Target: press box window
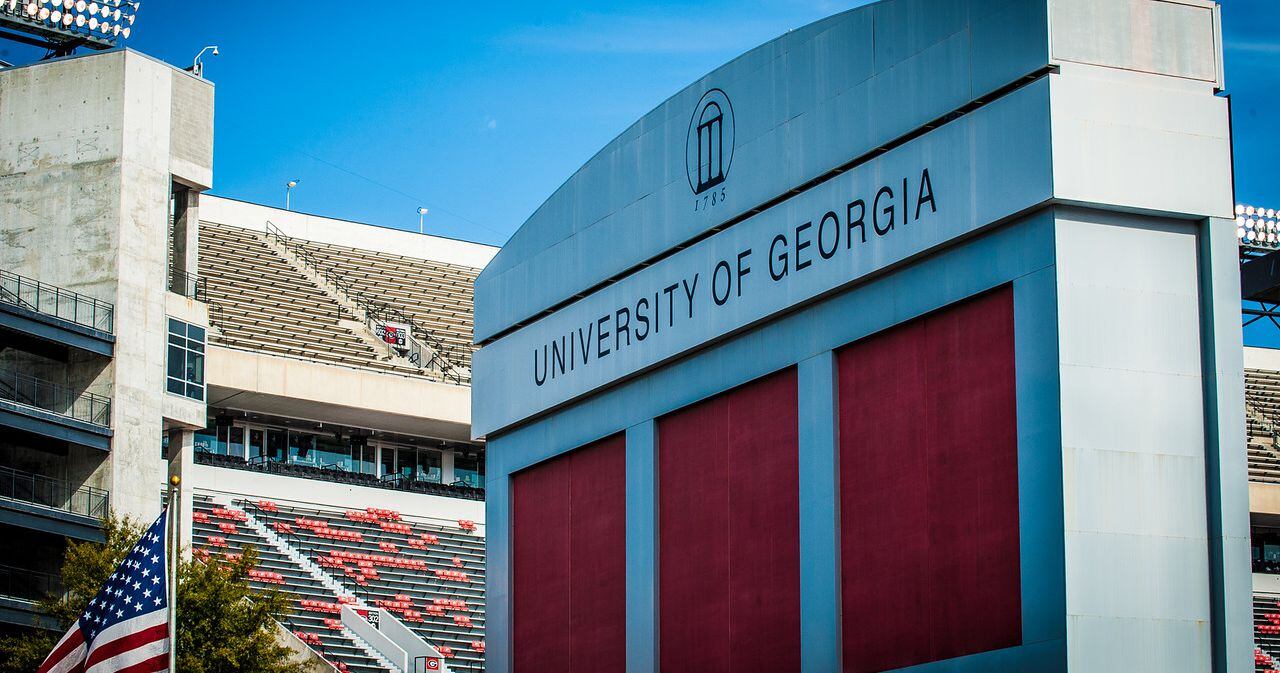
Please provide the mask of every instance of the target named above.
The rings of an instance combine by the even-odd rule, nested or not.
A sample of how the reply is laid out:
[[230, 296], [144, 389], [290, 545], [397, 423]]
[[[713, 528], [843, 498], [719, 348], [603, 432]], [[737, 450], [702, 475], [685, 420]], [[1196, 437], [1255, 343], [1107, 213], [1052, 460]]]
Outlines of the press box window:
[[167, 391], [201, 401], [205, 400], [204, 367], [204, 359], [206, 334], [204, 328], [171, 318], [168, 321], [167, 379]]

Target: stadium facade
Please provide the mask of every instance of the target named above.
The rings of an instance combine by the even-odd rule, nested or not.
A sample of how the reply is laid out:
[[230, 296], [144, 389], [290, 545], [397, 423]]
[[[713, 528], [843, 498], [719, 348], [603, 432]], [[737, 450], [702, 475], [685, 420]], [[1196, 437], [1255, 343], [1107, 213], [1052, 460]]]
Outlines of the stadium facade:
[[473, 434], [488, 446], [488, 671], [627, 671], [1243, 671], [1253, 668], [1252, 645], [1239, 276], [1232, 196], [1231, 144], [1217, 4], [1195, 0], [884, 0], [789, 32], [711, 72], [645, 115], [584, 165], [526, 221], [476, 280]]
[[483, 577], [485, 447], [470, 437], [470, 376], [473, 279], [496, 251], [492, 247], [212, 197], [214, 86], [201, 78], [128, 49], [0, 69], [0, 537], [0, 630], [57, 626], [40, 620], [35, 599], [58, 590], [57, 569], [68, 540], [97, 540], [108, 512], [148, 522], [160, 510], [169, 473], [182, 476], [182, 543], [205, 559], [259, 549], [255, 586], [286, 591], [292, 600], [281, 638], [335, 670], [394, 673], [418, 670], [481, 670], [484, 650]]

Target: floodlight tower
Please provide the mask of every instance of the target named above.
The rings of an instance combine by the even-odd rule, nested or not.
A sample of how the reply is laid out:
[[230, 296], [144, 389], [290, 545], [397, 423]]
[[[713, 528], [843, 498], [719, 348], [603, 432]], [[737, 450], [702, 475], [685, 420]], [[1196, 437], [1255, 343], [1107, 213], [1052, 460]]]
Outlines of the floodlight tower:
[[1242, 309], [1244, 327], [1262, 321], [1269, 322], [1275, 329], [1280, 330], [1280, 210], [1238, 203], [1235, 208], [1237, 229], [1236, 234], [1240, 244], [1242, 299], [1247, 303]]
[[100, 50], [110, 49], [129, 37], [141, 3], [134, 0], [0, 0], [0, 38], [47, 49], [45, 59], [72, 54], [78, 47]]

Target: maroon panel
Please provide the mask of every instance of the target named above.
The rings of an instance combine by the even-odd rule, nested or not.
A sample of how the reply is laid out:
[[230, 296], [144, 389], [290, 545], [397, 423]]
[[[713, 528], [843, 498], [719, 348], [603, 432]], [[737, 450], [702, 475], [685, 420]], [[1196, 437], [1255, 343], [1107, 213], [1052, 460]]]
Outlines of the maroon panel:
[[658, 425], [660, 669], [665, 673], [749, 673], [753, 671], [799, 670], [798, 418], [795, 370], [786, 370], [662, 418]]
[[568, 471], [568, 459], [560, 458], [519, 473], [512, 477], [512, 551], [513, 663], [515, 671], [568, 670], [569, 664], [569, 504], [568, 481], [563, 473]]
[[625, 672], [625, 639], [626, 610], [625, 605], [625, 437], [619, 435], [571, 454], [570, 560], [570, 630], [571, 666], [568, 673]]
[[1014, 356], [1012, 291], [1006, 287], [853, 344], [836, 354], [839, 380], [841, 549], [844, 672], [869, 673], [1016, 645], [1021, 641]]
[[573, 451], [513, 475], [512, 481], [512, 550], [513, 661], [515, 673], [534, 673], [543, 671], [624, 673], [625, 669], [625, 438], [619, 435]]

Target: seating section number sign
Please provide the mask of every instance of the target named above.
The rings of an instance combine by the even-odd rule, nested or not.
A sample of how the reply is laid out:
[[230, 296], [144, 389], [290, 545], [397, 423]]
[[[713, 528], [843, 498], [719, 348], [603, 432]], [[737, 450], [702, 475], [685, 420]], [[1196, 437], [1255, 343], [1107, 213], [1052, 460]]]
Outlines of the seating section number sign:
[[406, 349], [407, 335], [409, 330], [408, 325], [397, 323], [385, 323], [377, 325], [376, 330], [377, 335], [385, 342], [399, 349]]

